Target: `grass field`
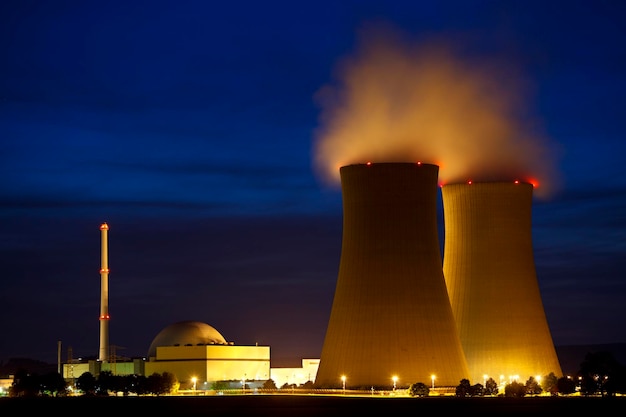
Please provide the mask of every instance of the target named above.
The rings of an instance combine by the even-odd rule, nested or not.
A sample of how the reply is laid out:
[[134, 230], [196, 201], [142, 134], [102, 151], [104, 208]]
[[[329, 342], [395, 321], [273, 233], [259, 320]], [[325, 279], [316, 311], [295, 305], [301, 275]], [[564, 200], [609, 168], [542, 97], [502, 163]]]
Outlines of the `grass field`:
[[0, 398], [0, 415], [30, 415], [30, 413], [90, 415], [117, 417], [130, 415], [151, 416], [266, 416], [283, 417], [376, 415], [381, 416], [414, 416], [437, 415], [455, 413], [459, 416], [478, 413], [489, 415], [559, 416], [567, 414], [578, 416], [607, 414], [626, 407], [626, 397], [600, 398], [570, 397], [486, 398], [461, 398], [447, 397], [401, 398], [297, 395], [241, 395], [237, 396], [213, 396], [191, 397], [170, 396], [156, 397], [72, 397], [50, 398]]

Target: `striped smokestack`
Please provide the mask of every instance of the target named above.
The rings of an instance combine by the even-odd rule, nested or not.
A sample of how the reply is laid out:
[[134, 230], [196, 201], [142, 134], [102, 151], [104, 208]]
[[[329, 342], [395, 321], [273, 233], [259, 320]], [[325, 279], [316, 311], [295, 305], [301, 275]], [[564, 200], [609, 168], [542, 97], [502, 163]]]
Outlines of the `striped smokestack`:
[[109, 291], [108, 286], [108, 276], [109, 272], [108, 263], [108, 232], [109, 228], [106, 222], [100, 226], [101, 236], [101, 267], [100, 271], [101, 283], [101, 292], [100, 303], [101, 303], [99, 320], [100, 324], [100, 336], [99, 355], [98, 357], [99, 361], [105, 362], [109, 360], [109, 324], [108, 295]]

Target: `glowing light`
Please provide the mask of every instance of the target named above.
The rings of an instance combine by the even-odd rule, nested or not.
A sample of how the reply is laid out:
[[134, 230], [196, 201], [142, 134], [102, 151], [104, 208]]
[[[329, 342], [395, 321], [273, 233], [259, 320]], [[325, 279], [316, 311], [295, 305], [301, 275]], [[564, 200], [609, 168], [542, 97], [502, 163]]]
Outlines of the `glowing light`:
[[514, 182], [515, 184], [519, 184], [519, 180], [515, 180]]
[[393, 384], [393, 391], [397, 390], [396, 389], [396, 385], [398, 378], [398, 377], [394, 375], [392, 378]]
[[109, 230], [109, 228], [107, 224], [108, 223], [104, 223], [100, 226], [100, 230]]
[[102, 315], [98, 318], [101, 320], [109, 320], [110, 318], [110, 317], [107, 313], [106, 315]]
[[100, 271], [100, 273], [108, 273], [110, 272], [108, 268], [101, 268]]
[[367, 166], [371, 166], [372, 164], [373, 163], [368, 161], [366, 164]]
[[346, 377], [347, 376], [343, 375], [341, 377], [342, 382], [342, 386], [343, 394], [345, 394], [346, 384]]
[[469, 185], [473, 184], [472, 183], [471, 179], [470, 181], [469, 179], [467, 183], [469, 184], [467, 185]]
[[433, 390], [435, 387], [435, 381], [436, 377], [433, 373], [433, 375], [431, 375], [432, 387]]

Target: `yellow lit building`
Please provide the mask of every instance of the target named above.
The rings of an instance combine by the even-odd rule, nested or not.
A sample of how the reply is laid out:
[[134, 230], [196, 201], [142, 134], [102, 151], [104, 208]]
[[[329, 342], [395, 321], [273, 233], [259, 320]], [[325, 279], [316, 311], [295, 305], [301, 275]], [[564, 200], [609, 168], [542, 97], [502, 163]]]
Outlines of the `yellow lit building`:
[[308, 382], [314, 382], [320, 362], [320, 359], [303, 359], [301, 368], [270, 368], [271, 377], [277, 388], [281, 388], [284, 384], [299, 386]]
[[194, 389], [193, 377], [196, 379], [196, 389], [207, 387], [211, 382], [220, 381], [268, 380], [270, 374], [270, 346], [235, 346], [233, 342], [228, 342], [216, 329], [205, 323], [194, 321], [182, 321], [166, 327], [155, 337], [150, 346], [148, 354], [148, 361], [144, 364], [146, 376], [156, 373], [168, 372], [174, 374], [180, 384], [180, 389]]
[[[200, 346], [165, 346], [156, 348], [156, 356], [145, 363], [145, 375], [167, 372], [175, 375], [180, 384], [180, 389], [193, 389], [193, 378], [197, 378], [198, 384], [208, 383], [215, 381], [224, 381], [267, 380], [270, 376], [270, 346], [203, 345]], [[198, 390], [202, 387], [197, 385]]]
[[137, 359], [125, 362], [104, 362], [93, 360], [86, 362], [67, 363], [63, 365], [63, 375], [66, 380], [73, 381], [85, 372], [98, 376], [100, 372], [109, 371], [116, 375], [129, 375], [133, 374], [149, 376], [155, 373], [160, 374], [166, 372], [175, 375], [181, 390], [210, 390], [214, 382], [221, 381], [231, 382], [231, 386], [244, 384], [257, 387], [270, 378], [279, 388], [286, 383], [300, 385], [315, 379], [319, 359], [304, 359], [302, 368], [278, 368], [270, 369], [270, 346], [238, 346], [226, 340], [216, 329], [205, 323], [194, 321], [182, 321], [166, 327], [154, 338], [148, 350], [147, 359]]

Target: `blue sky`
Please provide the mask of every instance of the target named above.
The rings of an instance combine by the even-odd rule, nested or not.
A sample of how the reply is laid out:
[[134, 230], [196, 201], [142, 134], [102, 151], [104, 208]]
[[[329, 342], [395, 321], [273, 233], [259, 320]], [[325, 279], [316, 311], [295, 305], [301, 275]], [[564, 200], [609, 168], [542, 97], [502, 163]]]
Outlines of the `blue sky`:
[[[98, 354], [100, 223], [109, 223], [111, 343], [123, 347], [120, 354], [143, 355], [160, 329], [180, 319], [208, 322], [236, 344], [270, 344], [274, 363], [297, 365], [300, 358], [319, 357], [332, 300], [341, 249], [341, 193], [323, 178], [316, 164], [316, 148], [344, 119], [337, 117], [331, 130], [322, 114], [353, 110], [344, 101], [325, 108], [319, 94], [329, 90], [340, 93], [347, 91], [343, 62], [376, 63], [382, 79], [420, 79], [426, 56], [401, 77], [385, 61], [354, 58], [374, 39], [372, 27], [385, 26], [412, 47], [399, 47], [394, 62], [403, 63], [402, 52], [440, 41], [459, 57], [458, 79], [474, 86], [472, 75], [496, 63], [500, 71], [479, 96], [518, 106], [508, 133], [523, 125], [525, 134], [539, 132], [550, 148], [550, 161], [532, 159], [530, 165], [550, 166], [557, 184], [547, 198], [537, 198], [532, 211], [536, 269], [548, 319], [556, 345], [626, 342], [626, 255], [626, 186], [624, 161], [626, 120], [626, 6], [617, 1], [344, 1], [262, 2], [156, 1], [113, 2], [67, 1], [44, 2], [8, 0], [0, 4], [0, 266], [0, 304], [3, 308], [3, 333], [14, 337], [0, 339], [0, 361], [21, 355], [55, 362], [58, 339], [77, 356]], [[448, 96], [456, 94], [453, 81], [440, 90]], [[490, 106], [478, 101], [466, 113]]]

